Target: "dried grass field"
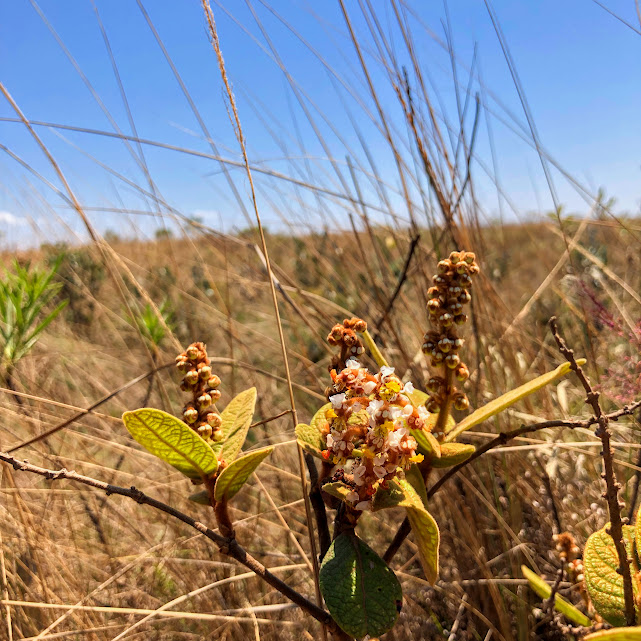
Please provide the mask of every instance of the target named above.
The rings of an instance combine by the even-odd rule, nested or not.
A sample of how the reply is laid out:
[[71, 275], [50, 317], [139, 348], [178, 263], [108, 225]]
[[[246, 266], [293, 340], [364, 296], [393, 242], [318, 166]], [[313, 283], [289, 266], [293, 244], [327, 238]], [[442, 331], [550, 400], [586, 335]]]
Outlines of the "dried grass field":
[[[614, 412], [641, 398], [641, 218], [616, 212], [612, 202], [578, 185], [586, 201], [586, 210], [571, 216], [560, 208], [546, 215], [492, 218], [476, 198], [473, 155], [478, 117], [489, 109], [487, 98], [455, 83], [466, 110], [463, 116], [435, 117], [433, 97], [413, 55], [412, 38], [427, 37], [417, 29], [400, 45], [413, 68], [402, 68], [375, 22], [376, 11], [369, 6], [370, 28], [352, 31], [348, 42], [368, 52], [359, 71], [366, 78], [371, 54], [385, 71], [386, 90], [398, 101], [391, 107], [370, 87], [348, 137], [359, 137], [358, 118], [370, 118], [386, 141], [393, 162], [378, 170], [365, 143], [326, 164], [333, 177], [311, 171], [305, 149], [286, 149], [287, 171], [272, 171], [252, 159], [251, 138], [234, 140], [235, 165], [225, 163], [215, 145], [204, 152], [208, 165], [227, 180], [231, 224], [221, 227], [188, 216], [156, 191], [148, 168], [133, 182], [112, 161], [105, 170], [151, 204], [148, 213], [122, 208], [111, 233], [97, 232], [103, 213], [82, 201], [53, 153], [47, 161], [56, 187], [69, 209], [50, 213], [52, 225], [79, 224], [90, 239], [38, 243], [2, 252], [6, 280], [17, 264], [41, 270], [55, 268], [52, 293], [41, 315], [68, 301], [23, 356], [4, 360], [0, 372], [0, 450], [47, 469], [66, 469], [121, 488], [135, 488], [216, 530], [212, 508], [189, 501], [193, 482], [139, 446], [122, 424], [122, 412], [148, 406], [179, 416], [187, 399], [173, 361], [192, 341], [204, 341], [221, 386], [220, 409], [247, 387], [257, 388], [256, 412], [243, 449], [275, 448], [230, 505], [236, 537], [245, 550], [298, 592], [314, 600], [314, 563], [301, 480], [310, 483], [299, 457], [291, 413], [306, 424], [327, 398], [333, 349], [326, 337], [334, 325], [355, 316], [364, 319], [380, 351], [402, 379], [424, 390], [431, 373], [421, 347], [428, 327], [427, 296], [438, 261], [459, 249], [474, 252], [481, 271], [475, 278], [463, 353], [471, 375], [464, 387], [472, 410], [565, 362], [547, 323], [555, 315], [567, 344], [588, 363], [584, 366], [606, 412]], [[321, 624], [219, 549], [201, 531], [165, 512], [69, 479], [44, 478], [2, 463], [0, 477], [0, 640], [274, 640], [322, 639]], [[520, 569], [525, 564], [553, 584], [560, 564], [552, 535], [570, 530], [579, 547], [610, 518], [603, 497], [601, 443], [592, 426], [569, 429], [560, 425], [507, 440], [455, 473], [428, 501], [440, 531], [440, 577], [434, 586], [426, 580], [412, 535], [404, 541], [392, 563], [404, 591], [399, 621], [384, 639], [516, 640], [564, 638]], [[462, 441], [480, 448], [500, 433], [543, 421], [572, 422], [593, 416], [578, 379], [568, 375], [464, 433]], [[634, 515], [641, 468], [639, 410], [610, 423], [624, 517]], [[398, 509], [363, 514], [358, 534], [382, 554], [392, 540], [404, 514]], [[15, 107], [13, 117], [45, 151], [44, 127], [32, 124], [5, 88]], [[243, 110], [236, 111], [231, 85], [220, 83], [233, 126], [242, 125]], [[141, 138], [115, 134], [144, 165]], [[263, 208], [277, 216], [278, 224], [258, 225]], [[563, 582], [560, 593], [579, 604], [577, 590]], [[510, 190], [490, 171], [505, 206]], [[156, 237], [140, 221], [149, 214], [157, 225]], [[433, 469], [427, 487], [447, 472]], [[361, 361], [376, 370], [370, 352]], [[533, 149], [535, 137], [521, 130]], [[171, 149], [178, 158], [191, 150]], [[456, 421], [468, 413], [454, 410]]]

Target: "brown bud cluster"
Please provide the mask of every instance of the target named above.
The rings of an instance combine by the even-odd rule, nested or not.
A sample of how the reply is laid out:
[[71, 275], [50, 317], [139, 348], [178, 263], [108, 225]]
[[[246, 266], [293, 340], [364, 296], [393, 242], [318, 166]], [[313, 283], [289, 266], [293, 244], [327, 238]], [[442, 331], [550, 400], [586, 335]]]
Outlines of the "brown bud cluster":
[[584, 569], [582, 560], [580, 557], [580, 549], [576, 543], [573, 535], [568, 532], [553, 535], [553, 540], [560, 559], [563, 563], [569, 579], [574, 583], [582, 583], [584, 579]]
[[183, 407], [182, 419], [203, 438], [218, 441], [223, 438], [222, 423], [222, 418], [215, 408], [216, 401], [220, 399], [221, 393], [218, 389], [221, 383], [221, 378], [212, 372], [205, 345], [201, 341], [191, 344], [185, 351], [176, 358], [176, 366], [183, 374], [181, 389], [192, 393], [192, 399]]
[[469, 402], [465, 394], [446, 381], [452, 378], [447, 371], [452, 372], [457, 380], [462, 383], [469, 378], [469, 370], [461, 360], [459, 352], [465, 341], [458, 336], [458, 328], [466, 323], [467, 316], [463, 309], [471, 300], [472, 277], [480, 271], [475, 261], [475, 255], [471, 252], [462, 251], [450, 253], [449, 258], [438, 262], [437, 273], [433, 278], [433, 285], [428, 291], [427, 307], [432, 328], [424, 337], [423, 352], [430, 357], [432, 367], [442, 366], [445, 376], [433, 376], [428, 383], [430, 398], [425, 405], [429, 412], [438, 412], [448, 397], [456, 410], [468, 410]]
[[359, 318], [354, 318], [350, 319], [345, 319], [342, 324], [336, 324], [330, 332], [327, 338], [328, 343], [334, 347], [340, 347], [340, 354], [333, 356], [329, 369], [339, 371], [345, 368], [346, 361], [350, 358], [358, 358], [364, 351], [363, 343], [357, 333], [364, 333], [367, 329], [367, 323], [363, 320]]

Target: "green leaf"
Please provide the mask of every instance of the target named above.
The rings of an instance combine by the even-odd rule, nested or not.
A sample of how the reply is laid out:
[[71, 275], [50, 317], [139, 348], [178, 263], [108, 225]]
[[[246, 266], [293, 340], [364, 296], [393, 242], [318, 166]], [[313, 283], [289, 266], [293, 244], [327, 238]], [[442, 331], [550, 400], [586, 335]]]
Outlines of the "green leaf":
[[198, 504], [210, 506], [210, 501], [209, 494], [207, 490], [203, 490], [192, 494], [188, 497], [189, 500]]
[[418, 389], [414, 389], [412, 393], [408, 395], [409, 398], [413, 406], [417, 408], [425, 405], [425, 403], [429, 398], [429, 394]]
[[273, 452], [275, 447], [271, 446], [249, 452], [233, 461], [226, 467], [222, 471], [218, 477], [214, 490], [214, 497], [217, 502], [224, 498], [227, 500], [231, 499], [242, 487], [263, 460]]
[[223, 439], [214, 445], [214, 450], [220, 459], [229, 462], [233, 461], [240, 453], [253, 418], [257, 395], [256, 388], [252, 387], [240, 393], [234, 398], [230, 402], [221, 414], [222, 422]]
[[342, 501], [345, 501], [345, 496], [352, 490], [349, 486], [344, 483], [340, 482], [328, 482], [330, 483], [325, 483], [321, 486], [321, 490], [337, 498]]
[[330, 402], [324, 405], [315, 413], [310, 422], [310, 427], [314, 428], [320, 433], [325, 433], [327, 430], [328, 421], [326, 415], [327, 410], [332, 406]]
[[419, 495], [424, 505], [427, 506], [428, 501], [427, 492], [423, 475], [416, 464], [412, 464], [410, 468], [405, 473], [406, 480], [410, 483], [413, 488]]
[[447, 443], [441, 443], [440, 449], [441, 451], [441, 457], [433, 459], [431, 463], [434, 468], [447, 468], [458, 464], [468, 459], [475, 451], [475, 447], [471, 444], [453, 443]]
[[388, 363], [380, 351], [373, 338], [369, 333], [367, 329], [363, 333], [363, 337], [365, 345], [369, 350], [373, 359], [374, 359], [378, 366], [381, 367], [388, 366]]
[[641, 641], [641, 627], [622, 627], [608, 630], [601, 630], [587, 635], [583, 637], [583, 641]]
[[402, 605], [402, 589], [395, 574], [376, 553], [352, 532], [345, 532], [334, 540], [322, 562], [319, 576], [321, 592], [331, 615], [339, 626], [348, 634], [359, 639], [367, 635], [378, 637], [392, 628], [396, 621]]
[[300, 446], [307, 452], [318, 458], [322, 459], [322, 455], [321, 451], [326, 447], [319, 430], [309, 425], [301, 423], [295, 427], [295, 435]]
[[[583, 561], [585, 570], [585, 581], [587, 589], [595, 609], [605, 620], [615, 626], [622, 626], [626, 624], [624, 599], [623, 578], [615, 571], [619, 565], [619, 559], [611, 536], [606, 533], [609, 523], [604, 528], [592, 534], [586, 542]], [[627, 551], [629, 556], [634, 557], [634, 527], [623, 525], [623, 533]], [[636, 597], [638, 590], [635, 580], [632, 586]]]
[[193, 430], [183, 422], [175, 417], [160, 410], [149, 408], [143, 408], [137, 410], [125, 412], [122, 417], [126, 427], [135, 440], [153, 454], [171, 465], [190, 478], [196, 479], [216, 473], [218, 461], [212, 448]]
[[410, 432], [417, 442], [419, 452], [423, 454], [430, 459], [438, 459], [441, 455], [441, 445], [433, 434], [423, 428], [424, 429], [412, 429]]
[[[584, 626], [588, 626], [592, 625], [592, 621], [567, 600], [557, 593], [555, 596], [555, 606], [556, 610], [563, 614], [568, 620], [578, 625]], [[538, 575], [525, 565], [521, 565], [521, 569], [524, 576], [528, 581], [533, 591], [542, 599], [548, 599], [552, 593], [552, 589], [550, 585]]]
[[380, 487], [373, 499], [372, 511], [397, 507], [405, 507], [419, 553], [420, 560], [427, 579], [433, 585], [438, 578], [440, 533], [436, 522], [429, 512], [425, 509], [423, 500], [408, 480], [397, 479], [388, 482], [386, 490]]
[[[521, 386], [493, 400], [471, 413], [459, 423], [446, 437], [446, 441], [453, 441], [461, 433], [485, 421], [491, 417], [503, 411], [520, 400], [537, 391], [545, 386], [566, 375], [571, 371], [570, 363], [564, 363], [554, 370], [536, 378]], [[585, 364], [586, 359], [577, 359], [577, 363], [581, 365]]]

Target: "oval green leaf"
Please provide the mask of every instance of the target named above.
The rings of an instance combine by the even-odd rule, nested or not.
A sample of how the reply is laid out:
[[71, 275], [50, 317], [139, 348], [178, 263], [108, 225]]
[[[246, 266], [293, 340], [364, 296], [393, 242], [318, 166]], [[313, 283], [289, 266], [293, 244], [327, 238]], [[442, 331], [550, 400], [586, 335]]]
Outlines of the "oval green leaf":
[[440, 447], [441, 454], [440, 458], [433, 459], [431, 463], [434, 468], [445, 468], [453, 466], [463, 462], [469, 458], [475, 451], [475, 447], [471, 444], [455, 443], [442, 443]]
[[317, 429], [307, 424], [300, 423], [295, 428], [295, 434], [299, 445], [307, 452], [318, 458], [322, 459], [322, 450], [325, 449], [325, 444], [321, 434]]
[[[586, 542], [584, 554], [585, 581], [587, 589], [596, 611], [607, 621], [615, 626], [622, 626], [626, 624], [623, 582], [622, 576], [618, 574], [616, 570], [619, 564], [618, 556], [611, 536], [605, 532], [608, 525], [592, 534]], [[623, 526], [623, 533], [628, 555], [634, 556], [634, 528], [630, 526]], [[636, 581], [633, 581], [635, 598], [638, 592]]]
[[257, 395], [256, 388], [252, 387], [240, 393], [233, 398], [221, 414], [223, 439], [214, 445], [214, 449], [219, 458], [229, 463], [237, 457], [241, 450], [253, 418]]
[[330, 483], [325, 483], [321, 486], [321, 490], [337, 498], [342, 501], [345, 501], [346, 495], [352, 490], [349, 486], [344, 483], [340, 482], [328, 482]]
[[418, 446], [418, 451], [431, 460], [440, 458], [441, 454], [441, 445], [434, 435], [430, 432], [423, 428], [424, 429], [412, 429], [410, 432], [417, 442]]
[[214, 452], [207, 442], [181, 420], [163, 411], [150, 408], [142, 408], [134, 411], [125, 412], [122, 418], [126, 427], [134, 439], [153, 454], [171, 465], [190, 478], [197, 479], [216, 473], [218, 461]]
[[[571, 371], [570, 363], [564, 363], [554, 370], [536, 378], [521, 386], [493, 400], [471, 413], [457, 425], [446, 437], [446, 441], [454, 441], [458, 435], [485, 421], [491, 417], [503, 411], [520, 400], [537, 391], [545, 386], [566, 375]], [[581, 365], [585, 364], [586, 359], [577, 359], [577, 363]]]
[[[593, 622], [584, 614], [568, 601], [557, 593], [555, 596], [555, 609], [564, 615], [570, 621], [578, 625], [589, 627]], [[552, 588], [547, 582], [525, 565], [521, 565], [521, 569], [524, 576], [528, 581], [533, 591], [542, 599], [548, 599], [552, 593]]]
[[427, 506], [428, 501], [427, 492], [423, 476], [417, 464], [412, 464], [410, 468], [405, 473], [406, 479], [421, 498], [424, 506]]
[[320, 433], [326, 433], [327, 429], [328, 421], [326, 414], [327, 410], [331, 407], [331, 403], [327, 403], [317, 410], [310, 422], [310, 426], [316, 430]]
[[217, 502], [223, 499], [229, 500], [238, 492], [263, 460], [273, 452], [275, 447], [271, 446], [249, 452], [233, 461], [226, 467], [222, 471], [218, 477], [214, 490], [214, 497]]
[[583, 641], [641, 641], [641, 627], [623, 627], [607, 630], [602, 630], [587, 635], [583, 637]]
[[392, 628], [396, 621], [402, 605], [402, 589], [395, 574], [376, 553], [352, 532], [347, 532], [338, 536], [333, 542], [323, 560], [319, 576], [321, 592], [331, 615], [339, 626], [348, 634], [359, 639], [367, 635], [378, 637]]
[[207, 490], [203, 490], [192, 494], [187, 498], [191, 501], [198, 504], [210, 506], [210, 501], [209, 494]]
[[436, 522], [429, 512], [425, 509], [423, 500], [407, 479], [398, 479], [387, 482], [387, 489], [379, 488], [373, 500], [372, 511], [397, 507], [405, 507], [418, 550], [422, 567], [429, 582], [434, 585], [438, 577], [440, 532]]

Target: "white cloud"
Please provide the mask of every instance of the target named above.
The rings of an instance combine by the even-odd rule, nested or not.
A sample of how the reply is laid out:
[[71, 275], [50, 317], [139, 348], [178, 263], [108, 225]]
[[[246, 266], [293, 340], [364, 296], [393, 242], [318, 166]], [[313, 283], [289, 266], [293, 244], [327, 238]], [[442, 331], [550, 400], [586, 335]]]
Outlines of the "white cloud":
[[4, 211], [0, 210], [0, 223], [3, 223], [9, 226], [20, 226], [26, 224], [27, 220], [23, 217], [19, 217], [13, 214], [8, 211]]

